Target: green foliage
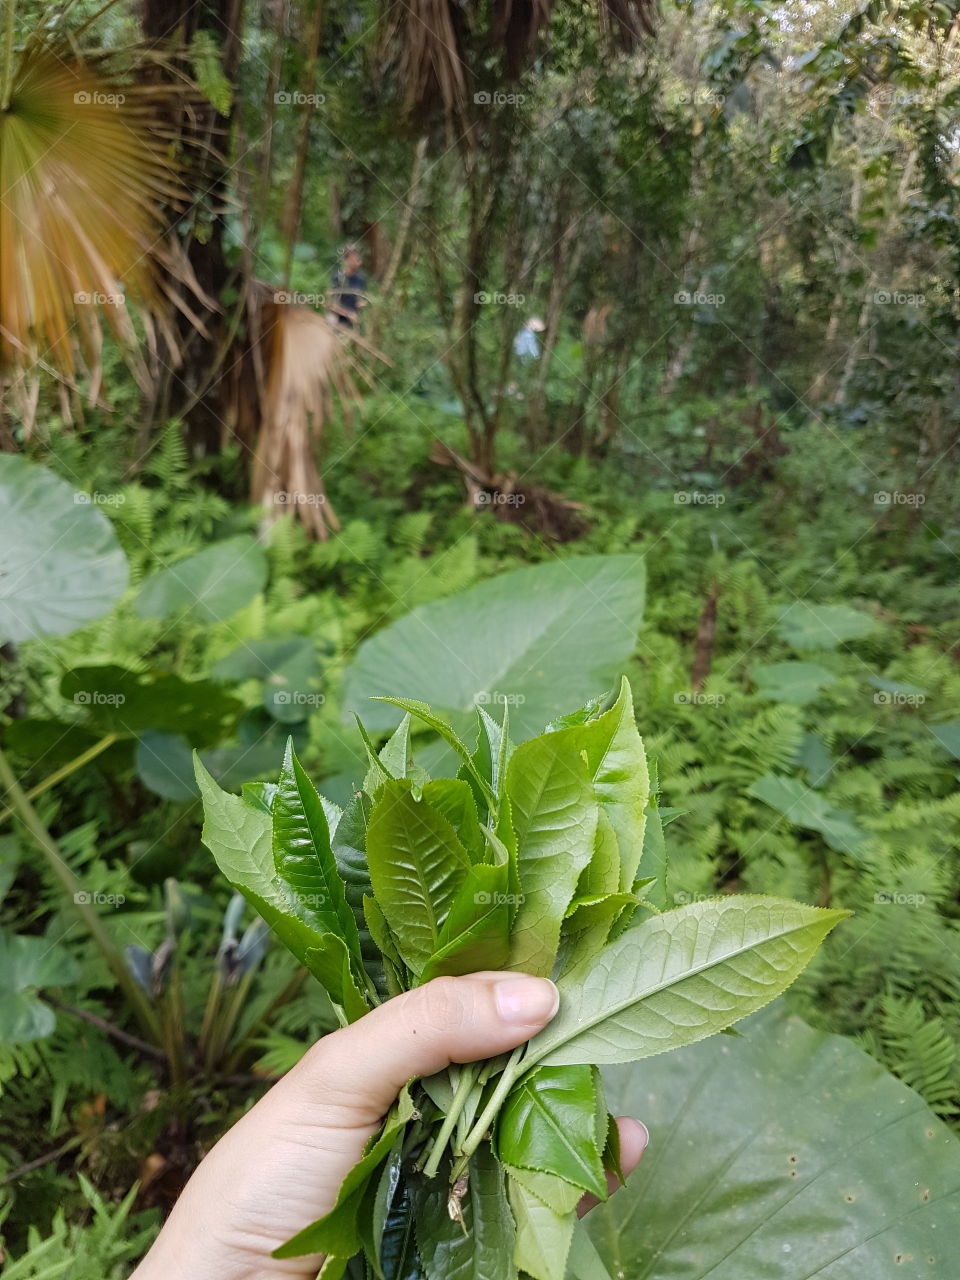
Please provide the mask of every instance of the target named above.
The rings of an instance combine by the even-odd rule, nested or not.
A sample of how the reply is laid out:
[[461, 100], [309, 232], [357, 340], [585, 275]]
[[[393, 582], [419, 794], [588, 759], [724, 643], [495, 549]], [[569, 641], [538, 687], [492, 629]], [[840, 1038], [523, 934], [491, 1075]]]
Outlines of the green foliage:
[[[408, 719], [378, 754], [363, 730], [370, 765], [362, 787], [370, 805], [365, 827], [355, 824], [353, 859], [342, 880], [334, 845], [346, 816], [319, 797], [290, 747], [277, 785], [248, 787], [240, 798], [221, 792], [198, 763], [205, 810], [204, 839], [222, 870], [324, 987], [343, 1024], [362, 1016], [383, 997], [412, 987], [469, 955], [490, 934], [509, 969], [543, 975], [559, 973], [560, 1011], [546, 1029], [506, 1058], [449, 1068], [447, 1079], [407, 1089], [345, 1182], [331, 1211], [275, 1251], [282, 1258], [323, 1251], [339, 1269], [362, 1250], [375, 1273], [382, 1270], [382, 1233], [369, 1221], [369, 1199], [395, 1157], [425, 1276], [440, 1280], [441, 1267], [546, 1280], [561, 1280], [577, 1216], [570, 1189], [607, 1197], [606, 1167], [618, 1167], [596, 1064], [629, 1062], [694, 1043], [764, 1006], [794, 981], [828, 932], [848, 914], [767, 897], [727, 897], [660, 912], [642, 896], [661, 873], [646, 877], [643, 856], [649, 776], [625, 680], [615, 698], [598, 697], [511, 751], [506, 714], [500, 727], [480, 711], [474, 752], [426, 705], [405, 697], [390, 700], [440, 734], [460, 758], [462, 778], [431, 780], [409, 756]], [[361, 917], [347, 887], [366, 877]], [[360, 927], [365, 925], [374, 946], [373, 966], [360, 948]], [[606, 941], [615, 920], [624, 926]]]
[[223, 73], [221, 54], [215, 35], [210, 31], [201, 29], [194, 32], [190, 47], [190, 58], [194, 77], [200, 91], [223, 117], [230, 116], [234, 95], [233, 86]]
[[[29, 1225], [68, 1233], [51, 1266], [85, 1255], [75, 1166], [117, 1201], [158, 1149], [192, 1164], [250, 1095], [225, 1081], [250, 1066], [279, 1074], [321, 1030], [359, 1014], [412, 976], [365, 874], [363, 835], [382, 776], [368, 754], [401, 713], [375, 703], [368, 742], [350, 720], [368, 692], [451, 690], [435, 703], [472, 749], [475, 701], [499, 718], [502, 694], [519, 740], [626, 668], [646, 734], [651, 774], [597, 818], [590, 862], [561, 916], [557, 975], [622, 937], [656, 909], [696, 910], [737, 890], [856, 910], [786, 996], [812, 1024], [857, 1040], [955, 1127], [960, 1116], [960, 937], [956, 555], [958, 216], [952, 138], [957, 104], [952, 6], [661, 6], [659, 35], [637, 57], [611, 57], [585, 4], [556, 4], [535, 65], [509, 86], [524, 102], [477, 111], [478, 150], [450, 143], [438, 121], [402, 130], [379, 84], [381, 39], [326, 14], [315, 74], [324, 110], [272, 110], [271, 95], [305, 83], [312, 14], [245, 7], [236, 82], [227, 81], [216, 35], [200, 27], [183, 53], [206, 100], [203, 150], [225, 151], [227, 183], [180, 224], [205, 286], [225, 277], [214, 251], [222, 225], [229, 265], [313, 294], [326, 288], [339, 240], [365, 234], [372, 301], [363, 335], [384, 352], [351, 425], [332, 419], [315, 447], [341, 532], [316, 545], [289, 514], [267, 528], [244, 501], [248, 444], [238, 416], [209, 420], [231, 362], [194, 339], [149, 404], [108, 337], [89, 399], [43, 378], [32, 412], [15, 384], [3, 404], [0, 463], [0, 639], [0, 732], [0, 744], [114, 944], [127, 956], [181, 1045], [137, 1050], [53, 1002], [138, 1034], [129, 1003], [20, 820], [0, 812], [1, 936], [49, 948], [61, 964], [50, 987], [6, 985], [4, 1009], [27, 1001], [46, 1037], [1, 1047], [4, 1175], [69, 1143], [63, 1154], [5, 1187], [4, 1250], [19, 1260]], [[221, 789], [280, 773], [286, 736], [326, 796], [330, 852], [345, 883], [361, 958], [306, 909], [295, 930], [305, 962], [337, 996], [337, 1012], [279, 947], [261, 957], [248, 984], [231, 966], [259, 942], [230, 917], [228, 894], [201, 849], [192, 750]], [[744, 1079], [772, 1081], [770, 1111], [823, 1115], [822, 1169], [837, 1151], [833, 1079], [806, 1095], [770, 1049], [776, 1030], [744, 1056], [737, 1041], [644, 1062], [635, 1102], [656, 1142], [624, 1218], [623, 1269], [689, 1264], [707, 1208], [676, 1221], [676, 1203], [712, 1206], [724, 1227], [738, 1214], [715, 1168], [690, 1168], [682, 1139], [748, 1163], [728, 1146]], [[445, 822], [470, 859], [419, 979], [508, 961], [516, 911], [511, 822], [475, 842], [510, 769], [506, 735], [481, 716], [482, 740], [445, 798], [407, 764], [449, 771], [456, 753], [423, 724], [382, 765]], [[460, 472], [430, 461], [439, 441], [473, 462], [469, 416], [495, 419], [497, 483], [541, 486], [580, 503], [584, 526], [571, 546], [543, 533], [541, 491], [516, 508], [466, 501]], [[567, 1242], [553, 1218], [573, 1207], [549, 1174], [510, 1165], [509, 1188], [484, 1164], [484, 1186], [535, 1271], [562, 1268]], [[767, 1234], [755, 1167], [740, 1166], [745, 1238], [722, 1267], [801, 1276], [801, 1263]], [[732, 1067], [708, 1112], [655, 1109], [710, 1053]], [[640, 581], [590, 578], [548, 601], [526, 585], [644, 556], [651, 587], [642, 630]], [[436, 1268], [496, 1273], [502, 1254], [473, 1251], [440, 1206]], [[307, 122], [304, 218], [286, 282], [283, 219]], [[551, 326], [549, 358], [521, 365], [511, 347], [518, 324], [537, 313]], [[880, 1228], [900, 1211], [878, 1192], [877, 1254], [861, 1243], [849, 1267], [884, 1275], [895, 1256]], [[550, 916], [524, 946], [547, 957], [577, 859], [562, 884], [538, 887]], [[193, 920], [169, 956], [165, 879], [180, 883]], [[402, 1275], [415, 1248], [396, 1228], [410, 1206], [383, 1207], [383, 1257], [395, 1246]], [[100, 19], [110, 49], [141, 38], [138, 20], [121, 4]], [[293, 893], [320, 893], [322, 844], [298, 851]], [[239, 828], [238, 849], [276, 871], [263, 825]], [[594, 769], [592, 740], [572, 771], [599, 793], [622, 769]], [[838, 1188], [829, 1213], [844, 1234], [867, 1197]], [[474, 305], [477, 289], [524, 295], [519, 306]], [[797, 1188], [776, 1161], [761, 1171], [763, 1186]], [[99, 546], [112, 567], [110, 589], [94, 589]], [[524, 656], [504, 679], [493, 659], [511, 647]], [[97, 11], [84, 0], [65, 18], [72, 31]], [[918, 1157], [916, 1179], [933, 1188], [935, 1158]], [[203, 392], [182, 423], [166, 407]], [[241, 569], [219, 560], [225, 547], [245, 548]], [[536, 637], [554, 602], [561, 626]], [[117, 1238], [143, 1239], [118, 1217]], [[29, 3], [17, 22], [43, 25]], [[236, 290], [220, 299], [232, 324]], [[27, 610], [45, 634], [27, 638]]]
[[76, 491], [45, 468], [36, 467], [18, 456], [0, 456], [0, 641], [21, 641], [37, 635], [68, 632], [106, 612], [126, 588], [127, 563], [103, 513], [91, 505], [89, 495]]
[[[613, 1275], [649, 1276], [683, 1267], [686, 1275], [727, 1280], [773, 1271], [792, 1280], [808, 1280], [825, 1270], [850, 1280], [869, 1272], [891, 1277], [920, 1257], [925, 1274], [945, 1280], [953, 1271], [958, 1226], [955, 1166], [960, 1153], [959, 1141], [905, 1088], [847, 1040], [815, 1032], [777, 1007], [742, 1024], [742, 1038], [714, 1038], [681, 1055], [652, 1059], [640, 1073], [621, 1068], [607, 1074], [609, 1105], [631, 1114], [642, 1114], [663, 1142], [656, 1154], [652, 1145], [630, 1187], [590, 1214], [583, 1224]], [[600, 1273], [574, 1258], [575, 1280], [595, 1280]]]
[[3, 1274], [13, 1280], [51, 1280], [55, 1277], [69, 1277], [73, 1280], [119, 1280], [129, 1272], [129, 1264], [138, 1260], [152, 1240], [157, 1228], [152, 1222], [143, 1222], [144, 1214], [130, 1217], [137, 1190], [133, 1187], [118, 1206], [111, 1206], [81, 1174], [80, 1185], [90, 1216], [89, 1225], [83, 1226], [68, 1223], [64, 1211], [58, 1208], [49, 1234], [45, 1236], [35, 1229], [31, 1230], [27, 1250], [18, 1257], [6, 1260]]

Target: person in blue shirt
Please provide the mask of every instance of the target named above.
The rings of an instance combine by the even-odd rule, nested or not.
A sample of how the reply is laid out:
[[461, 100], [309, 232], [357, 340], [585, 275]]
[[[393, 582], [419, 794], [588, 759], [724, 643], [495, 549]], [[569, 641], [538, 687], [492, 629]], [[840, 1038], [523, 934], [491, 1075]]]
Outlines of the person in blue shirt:
[[332, 287], [329, 300], [331, 316], [336, 324], [350, 328], [358, 328], [359, 310], [366, 305], [366, 300], [363, 296], [367, 282], [362, 269], [362, 257], [356, 244], [351, 243], [344, 246], [341, 252], [341, 264], [332, 274]]
[[514, 341], [514, 353], [521, 361], [525, 362], [539, 358], [540, 354], [540, 346], [538, 336], [545, 328], [543, 321], [538, 317], [531, 317], [516, 334]]

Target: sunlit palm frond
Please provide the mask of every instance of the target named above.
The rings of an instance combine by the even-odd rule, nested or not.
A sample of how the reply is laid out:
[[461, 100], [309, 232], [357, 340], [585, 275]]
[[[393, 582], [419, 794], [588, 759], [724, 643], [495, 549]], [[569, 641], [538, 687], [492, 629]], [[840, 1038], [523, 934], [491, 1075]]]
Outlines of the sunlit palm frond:
[[161, 314], [167, 309], [161, 275], [172, 268], [163, 208], [179, 201], [183, 190], [156, 130], [158, 98], [170, 89], [110, 76], [104, 59], [83, 60], [66, 45], [31, 42], [15, 58], [7, 110], [0, 110], [0, 367], [48, 366], [71, 382], [80, 356], [87, 369], [96, 369], [104, 320], [120, 342], [141, 382], [150, 380], [138, 351], [130, 304]]

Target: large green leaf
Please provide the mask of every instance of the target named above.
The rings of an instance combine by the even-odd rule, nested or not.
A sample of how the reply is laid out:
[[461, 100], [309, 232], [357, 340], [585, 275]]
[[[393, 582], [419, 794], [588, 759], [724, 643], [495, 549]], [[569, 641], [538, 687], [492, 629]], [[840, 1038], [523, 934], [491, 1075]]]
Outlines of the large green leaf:
[[780, 812], [791, 824], [819, 832], [831, 848], [853, 855], [857, 855], [867, 835], [857, 826], [852, 815], [846, 811], [832, 808], [821, 793], [806, 786], [797, 779], [768, 773], [750, 785], [748, 793]]
[[517, 840], [517, 859], [522, 897], [513, 928], [511, 967], [534, 974], [550, 975], [556, 957], [561, 926], [581, 873], [590, 861], [594, 849], [599, 808], [593, 789], [592, 772], [583, 757], [580, 727], [544, 735], [521, 744], [514, 753], [507, 770], [505, 789], [511, 803], [511, 815]]
[[[135, 763], [140, 780], [153, 792], [168, 799], [179, 801], [196, 799], [199, 793], [194, 770], [193, 750], [190, 743], [182, 735], [149, 730], [141, 734], [135, 750]], [[200, 752], [200, 758], [212, 777], [227, 789], [257, 777], [275, 777], [282, 763], [284, 748], [282, 741], [263, 740], [218, 747]]]
[[633, 651], [643, 612], [645, 574], [642, 560], [634, 555], [570, 558], [501, 575], [456, 596], [424, 605], [361, 644], [345, 675], [344, 713], [359, 713], [370, 730], [391, 728], [400, 718], [388, 705], [367, 702], [368, 697], [388, 696], [401, 688], [408, 697], [425, 700], [465, 736], [475, 725], [475, 706], [508, 702], [514, 740], [526, 739], [572, 705], [602, 691]]
[[69, 633], [106, 613], [122, 595], [128, 583], [128, 563], [107, 518], [85, 493], [81, 493], [47, 469], [14, 455], [0, 452], [0, 643], [21, 641], [45, 634], [57, 635]]
[[947, 751], [956, 759], [960, 760], [960, 722], [949, 722], [951, 723], [932, 724], [926, 726], [941, 745]]
[[302, 636], [268, 637], [246, 642], [230, 654], [213, 664], [211, 674], [212, 678], [226, 681], [259, 680], [263, 684], [262, 705], [270, 715], [283, 724], [296, 724], [308, 718], [312, 710], [323, 703], [325, 697], [316, 687], [319, 674], [315, 643], [311, 638]]
[[83, 710], [89, 723], [105, 731], [139, 734], [147, 729], [179, 734], [186, 726], [192, 747], [208, 746], [220, 741], [236, 723], [243, 710], [243, 704], [214, 682], [207, 680], [186, 680], [174, 673], [158, 671], [136, 671], [117, 665], [75, 667], [62, 676], [60, 686], [61, 696]]
[[11, 1044], [44, 1038], [53, 1032], [55, 1025], [55, 1011], [36, 994], [45, 987], [57, 987], [76, 980], [78, 976], [77, 968], [71, 956], [59, 944], [44, 937], [8, 934], [0, 931], [0, 1044]]
[[268, 566], [265, 552], [250, 535], [242, 535], [213, 544], [146, 579], [140, 588], [135, 607], [141, 617], [160, 618], [176, 615], [202, 625], [219, 622], [231, 616], [251, 601], [266, 585]]
[[[653, 1136], [650, 1147], [627, 1186], [583, 1220], [611, 1274], [637, 1280], [890, 1280], [955, 1280], [960, 1252], [960, 1143], [918, 1097], [848, 1040], [814, 1031], [777, 1005], [742, 1025], [743, 1038], [722, 1037], [636, 1067], [605, 1071], [611, 1107], [644, 1120]], [[572, 1268], [577, 1280], [600, 1280], [602, 1272]]]
[[516, 1273], [511, 1266], [513, 1239], [513, 1220], [507, 1200], [502, 1167], [484, 1143], [471, 1163], [469, 1182], [461, 1206], [463, 1223], [451, 1220], [439, 1180], [424, 1187], [419, 1199], [416, 1226], [417, 1240], [423, 1265], [424, 1280], [515, 1280]]
[[627, 930], [593, 961], [570, 972], [560, 980], [561, 1008], [552, 1023], [530, 1042], [525, 1062], [562, 1064], [628, 1062], [687, 1045], [723, 1029], [773, 1000], [800, 974], [827, 933], [849, 912], [819, 909], [776, 898], [746, 895], [693, 903], [661, 914]]
[[877, 624], [869, 615], [845, 605], [818, 605], [798, 601], [781, 611], [779, 619], [779, 630], [786, 642], [797, 651], [832, 649], [845, 642], [862, 638], [871, 634], [876, 630]]
[[837, 680], [836, 675], [816, 662], [787, 661], [778, 663], [758, 665], [752, 668], [751, 675], [760, 696], [774, 701], [805, 705], [815, 700], [823, 689]]
[[470, 859], [449, 822], [426, 802], [415, 798], [407, 780], [390, 780], [385, 782], [371, 811], [366, 838], [367, 864], [374, 894], [396, 938], [401, 955], [415, 974], [419, 974], [440, 944], [441, 928], [469, 869]]
[[497, 1133], [498, 1156], [507, 1164], [522, 1169], [552, 1174], [601, 1198], [606, 1198], [607, 1187], [596, 1130], [597, 1093], [591, 1065], [571, 1065], [562, 1067], [541, 1067], [528, 1074], [510, 1093], [499, 1117]]

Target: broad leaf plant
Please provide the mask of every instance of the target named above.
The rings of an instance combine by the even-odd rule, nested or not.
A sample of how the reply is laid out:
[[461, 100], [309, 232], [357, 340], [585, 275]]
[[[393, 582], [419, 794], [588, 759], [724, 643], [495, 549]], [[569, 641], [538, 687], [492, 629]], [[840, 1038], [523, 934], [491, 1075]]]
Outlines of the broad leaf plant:
[[[410, 1083], [343, 1184], [333, 1209], [280, 1247], [277, 1257], [324, 1253], [323, 1280], [347, 1274], [389, 1280], [465, 1278], [563, 1280], [580, 1201], [586, 1193], [606, 1200], [610, 1172], [620, 1179], [616, 1125], [607, 1109], [599, 1066], [638, 1060], [700, 1041], [769, 1003], [798, 976], [828, 932], [847, 914], [765, 896], [726, 896], [668, 909], [663, 826], [626, 680], [615, 698], [598, 699], [514, 747], [506, 713], [501, 725], [480, 706], [477, 744], [472, 750], [424, 702], [387, 698], [406, 715], [379, 753], [365, 734], [370, 765], [362, 786], [344, 810], [320, 796], [289, 747], [278, 782], [247, 784], [240, 796], [223, 792], [197, 761], [205, 812], [204, 839], [222, 871], [324, 988], [344, 1026], [396, 994], [441, 976], [504, 968], [555, 979], [560, 992], [559, 1014], [539, 1035], [512, 1053]], [[448, 743], [460, 761], [456, 778], [431, 778], [410, 760], [410, 720], [416, 717]]]

